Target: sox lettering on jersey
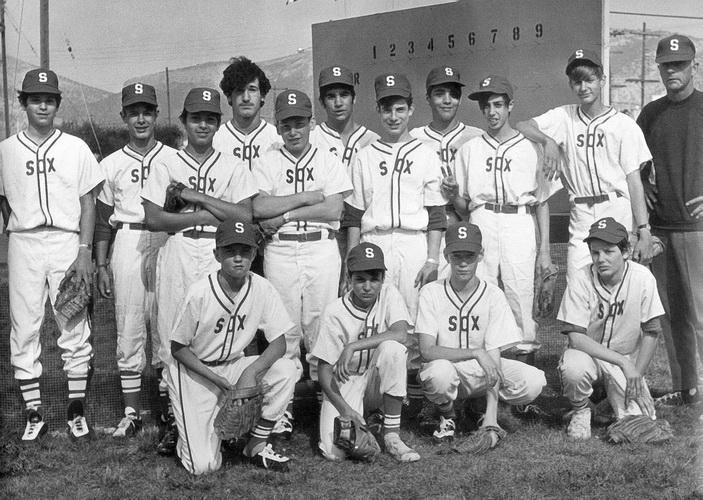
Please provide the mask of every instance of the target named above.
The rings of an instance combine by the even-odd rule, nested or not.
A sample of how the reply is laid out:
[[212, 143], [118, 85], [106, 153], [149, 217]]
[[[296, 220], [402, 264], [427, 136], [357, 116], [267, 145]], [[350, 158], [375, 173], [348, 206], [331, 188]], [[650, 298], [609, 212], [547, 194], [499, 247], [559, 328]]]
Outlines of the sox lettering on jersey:
[[31, 176], [35, 173], [42, 174], [53, 172], [57, 172], [54, 166], [54, 158], [46, 158], [45, 160], [39, 159], [36, 163], [32, 160], [26, 162], [26, 175]]
[[496, 158], [490, 157], [486, 159], [486, 172], [490, 172], [494, 169], [497, 171], [510, 172], [511, 170], [510, 165], [512, 161], [512, 158], [498, 157]]
[[304, 168], [288, 169], [286, 171], [286, 181], [289, 185], [295, 182], [314, 181], [313, 171], [313, 167], [302, 167]]
[[188, 179], [191, 189], [192, 189], [205, 193], [206, 191], [214, 193], [215, 191], [215, 183], [217, 180], [217, 178], [201, 177], [192, 176]]
[[584, 146], [589, 147], [605, 147], [606, 145], [604, 144], [605, 134], [601, 132], [597, 133], [583, 134], [578, 134], [576, 138], [576, 142], [577, 146], [582, 147]]
[[615, 302], [611, 304], [601, 302], [598, 306], [598, 318], [602, 320], [605, 316], [605, 308], [608, 308], [607, 316], [610, 317], [620, 316], [623, 315], [625, 303], [625, 300], [621, 300]]
[[233, 155], [238, 158], [243, 160], [247, 160], [256, 159], [260, 157], [260, 149], [261, 145], [246, 145], [243, 147], [237, 147], [232, 150]]

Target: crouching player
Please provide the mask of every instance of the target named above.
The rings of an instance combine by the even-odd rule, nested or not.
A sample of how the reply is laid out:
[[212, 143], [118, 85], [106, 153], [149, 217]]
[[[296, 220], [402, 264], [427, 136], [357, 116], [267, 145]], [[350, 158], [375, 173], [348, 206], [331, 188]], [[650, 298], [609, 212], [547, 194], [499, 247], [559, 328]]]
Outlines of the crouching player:
[[444, 251], [451, 268], [451, 277], [427, 284], [420, 293], [416, 326], [423, 363], [419, 376], [425, 396], [440, 408], [440, 421], [433, 435], [437, 441], [449, 441], [454, 438], [456, 416], [454, 408], [454, 401], [486, 396], [487, 408], [480, 426], [492, 432], [492, 448], [496, 446], [504, 433], [497, 423], [498, 398], [512, 405], [524, 405], [534, 401], [546, 384], [544, 373], [537, 368], [515, 360], [501, 359], [500, 352], [520, 342], [522, 338], [504, 294], [499, 288], [477, 277], [476, 269], [483, 256], [481, 233], [477, 225], [463, 222], [448, 227], [446, 234], [446, 246]]
[[351, 250], [347, 258], [347, 269], [352, 290], [327, 306], [321, 316], [318, 332], [311, 354], [318, 360], [318, 374], [323, 396], [320, 419], [320, 448], [324, 456], [331, 460], [343, 460], [345, 453], [333, 444], [333, 423], [336, 416], [355, 420], [364, 425], [363, 412], [383, 408], [383, 439], [386, 451], [400, 462], [413, 462], [420, 459], [419, 454], [407, 446], [399, 436], [402, 403], [406, 395], [406, 349], [407, 331], [411, 327], [409, 314], [400, 293], [392, 284], [384, 283], [386, 269], [382, 250], [374, 244], [362, 243]]
[[593, 391], [593, 383], [604, 381], [610, 403], [618, 420], [630, 415], [646, 415], [656, 419], [652, 398], [643, 376], [656, 349], [657, 337], [661, 331], [660, 318], [664, 312], [657, 290], [655, 278], [647, 268], [629, 260], [628, 233], [624, 226], [610, 217], [597, 220], [592, 226], [585, 241], [589, 247], [592, 263], [581, 268], [567, 285], [557, 318], [564, 323], [562, 333], [568, 335], [569, 345], [563, 354], [559, 367], [561, 375], [564, 395], [572, 404], [571, 420], [567, 429], [568, 436], [574, 439], [587, 439], [591, 437], [591, 411], [587, 401]]
[[[220, 449], [221, 441], [214, 431], [214, 421], [220, 409], [218, 401], [230, 388], [244, 389], [261, 383], [265, 389], [262, 415], [244, 449], [244, 455], [261, 468], [287, 472], [289, 459], [276, 453], [267, 440], [276, 421], [282, 416], [294, 390], [297, 371], [292, 360], [283, 358], [286, 348], [285, 334], [294, 328], [279, 295], [267, 280], [249, 271], [256, 252], [257, 243], [253, 227], [244, 220], [229, 219], [221, 223], [217, 230], [215, 255], [221, 270], [210, 274], [191, 286], [175, 320], [171, 346], [174, 361], [170, 364], [169, 388], [179, 435], [177, 453], [186, 469], [196, 475], [220, 469], [222, 460]], [[244, 356], [243, 350], [254, 339], [257, 329], [263, 330], [269, 345], [260, 356]]]

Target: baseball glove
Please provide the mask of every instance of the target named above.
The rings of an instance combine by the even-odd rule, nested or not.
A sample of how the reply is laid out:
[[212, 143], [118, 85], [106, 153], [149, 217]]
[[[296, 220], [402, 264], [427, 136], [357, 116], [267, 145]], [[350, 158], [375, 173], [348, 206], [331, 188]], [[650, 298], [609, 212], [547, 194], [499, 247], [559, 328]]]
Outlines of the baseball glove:
[[64, 277], [59, 286], [59, 292], [55, 301], [54, 308], [58, 317], [66, 323], [73, 319], [77, 315], [90, 303], [90, 297], [87, 287], [83, 281], [76, 278], [75, 272], [71, 272]]
[[179, 213], [188, 203], [181, 198], [181, 193], [186, 187], [184, 184], [179, 182], [180, 183], [171, 183], [166, 190], [166, 196], [163, 208], [164, 211], [171, 213]]
[[669, 440], [674, 437], [669, 423], [663, 419], [653, 420], [648, 417], [643, 415], [638, 416], [628, 416], [610, 425], [607, 430], [608, 440], [614, 443], [661, 443]]
[[532, 314], [535, 319], [550, 317], [554, 310], [554, 299], [556, 283], [559, 269], [555, 263], [550, 266], [543, 269], [541, 273], [535, 275], [533, 309]]
[[215, 420], [214, 425], [215, 432], [220, 439], [225, 440], [237, 439], [255, 428], [261, 416], [263, 395], [261, 385], [239, 389], [230, 389], [227, 393], [224, 399], [223, 405]]
[[470, 435], [454, 444], [451, 449], [452, 453], [481, 455], [494, 448], [505, 438], [506, 433], [503, 429], [497, 426], [489, 426], [481, 427], [476, 431], [471, 433]]
[[335, 417], [334, 421], [333, 440], [334, 445], [343, 450], [353, 459], [370, 463], [375, 461], [381, 451], [378, 443], [373, 435], [366, 427], [353, 419], [346, 420]]

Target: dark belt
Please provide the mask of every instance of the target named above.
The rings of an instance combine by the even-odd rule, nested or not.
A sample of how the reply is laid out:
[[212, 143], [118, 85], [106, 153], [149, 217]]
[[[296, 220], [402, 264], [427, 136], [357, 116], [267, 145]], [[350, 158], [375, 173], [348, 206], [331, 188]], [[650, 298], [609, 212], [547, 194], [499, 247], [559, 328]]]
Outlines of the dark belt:
[[[585, 204], [592, 205], [601, 203], [609, 201], [610, 197], [607, 195], [601, 195], [597, 196], [575, 197], [573, 200], [575, 204]], [[622, 194], [616, 193], [617, 198], [622, 197]]]
[[211, 232], [194, 230], [190, 230], [182, 233], [183, 237], [194, 239], [214, 239], [216, 234], [215, 232]]
[[[495, 213], [517, 214], [519, 210], [519, 205], [504, 205], [489, 203], [484, 204], [485, 209], [491, 211]], [[525, 207], [526, 213], [531, 214], [535, 213], [535, 207], [530, 205], [524, 205]]]
[[211, 367], [220, 366], [230, 362], [235, 360], [228, 360], [208, 361], [200, 361], [206, 366]]
[[[321, 230], [316, 232], [298, 233], [282, 233], [278, 234], [279, 240], [286, 241], [308, 242], [313, 241], [320, 241], [322, 238], [322, 234]], [[328, 231], [328, 235], [327, 239], [335, 239], [335, 233], [332, 231]]]
[[116, 228], [119, 230], [124, 228], [132, 230], [142, 231], [148, 229], [145, 223], [129, 223], [117, 222]]

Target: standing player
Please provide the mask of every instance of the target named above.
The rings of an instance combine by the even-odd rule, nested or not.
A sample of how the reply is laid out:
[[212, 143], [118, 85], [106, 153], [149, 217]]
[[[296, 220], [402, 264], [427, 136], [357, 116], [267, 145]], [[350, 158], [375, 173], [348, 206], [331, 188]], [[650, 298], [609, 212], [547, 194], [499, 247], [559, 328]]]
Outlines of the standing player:
[[335, 417], [340, 416], [346, 419], [354, 419], [364, 426], [363, 411], [383, 407], [383, 431], [385, 450], [400, 462], [411, 462], [419, 460], [420, 456], [399, 438], [402, 403], [406, 395], [406, 343], [411, 320], [398, 291], [393, 285], [384, 282], [385, 264], [382, 250], [374, 244], [362, 243], [350, 251], [346, 262], [352, 289], [326, 307], [321, 317], [317, 337], [311, 353], [318, 360], [320, 381], [324, 394], [320, 417], [320, 448], [324, 456], [331, 460], [342, 460], [346, 454], [333, 444], [333, 425]]
[[640, 166], [649, 161], [651, 157], [642, 133], [629, 117], [604, 104], [601, 100], [601, 92], [606, 80], [599, 55], [587, 50], [578, 50], [569, 58], [566, 68], [570, 86], [580, 103], [555, 108], [531, 120], [518, 123], [515, 127], [529, 139], [543, 145], [547, 170], [544, 174], [553, 178], [562, 153], [565, 163], [560, 172], [561, 180], [569, 192], [571, 204], [567, 264], [567, 278], [572, 279], [578, 269], [590, 261], [584, 241], [591, 223], [603, 217], [610, 216], [621, 221], [629, 228], [633, 228], [633, 215], [638, 241], [633, 252], [633, 259], [648, 264], [653, 254], [648, 216], [640, 174]]
[[[252, 176], [245, 164], [228, 154], [215, 151], [212, 146], [213, 137], [221, 121], [220, 98], [217, 90], [206, 88], [195, 88], [187, 93], [180, 119], [186, 129], [188, 144], [184, 150], [165, 155], [154, 162], [141, 195], [144, 201], [145, 220], [150, 231], [163, 231], [171, 234], [159, 253], [157, 275], [158, 332], [161, 338], [158, 358], [161, 363], [167, 364], [172, 360], [170, 350], [171, 331], [181, 300], [189, 286], [219, 266], [212, 253], [215, 245], [215, 229], [221, 220], [236, 217], [250, 221], [252, 216], [251, 199], [257, 195]], [[168, 187], [179, 182], [187, 186], [180, 194], [187, 205], [180, 213], [169, 213], [162, 209]], [[164, 454], [172, 454], [175, 450], [177, 432], [172, 418], [169, 414], [167, 431], [157, 450]]]
[[[286, 349], [285, 334], [294, 327], [277, 292], [267, 280], [249, 271], [257, 246], [254, 230], [247, 218], [225, 220], [217, 229], [214, 254], [221, 270], [209, 274], [190, 286], [174, 322], [171, 348], [175, 362], [169, 365], [169, 382], [179, 434], [177, 452], [185, 469], [194, 474], [212, 472], [222, 467], [221, 440], [214, 431], [214, 423], [220, 408], [218, 400], [230, 390], [245, 389], [261, 384], [264, 388], [262, 414], [243, 451], [251, 462], [263, 468], [283, 472], [289, 469], [289, 459], [277, 453], [266, 442], [277, 419], [281, 417], [294, 390], [296, 369], [292, 360], [282, 358]], [[269, 345], [260, 356], [245, 356], [243, 351], [255, 337], [258, 328], [263, 330]]]
[[[132, 436], [142, 428], [140, 412], [142, 373], [146, 365], [145, 345], [148, 325], [151, 333], [154, 356], [152, 362], [158, 371], [164, 368], [158, 361], [159, 337], [157, 329], [155, 294], [156, 269], [158, 250], [165, 243], [166, 233], [148, 232], [144, 221], [144, 210], [142, 205], [141, 192], [154, 162], [176, 151], [154, 139], [154, 126], [159, 112], [154, 86], [136, 82], [122, 88], [122, 110], [119, 115], [128, 128], [129, 144], [104, 159], [101, 164], [106, 179], [97, 201], [97, 216], [95, 233], [98, 289], [103, 297], [112, 299], [111, 276], [114, 281], [114, 292], [117, 338], [117, 360], [120, 376], [125, 413], [112, 437]], [[167, 415], [168, 399], [164, 386], [161, 393], [163, 415]], [[114, 243], [110, 252], [110, 242], [115, 231]]]
[[703, 236], [703, 176], [700, 171], [703, 159], [703, 94], [695, 88], [693, 78], [699, 65], [695, 60], [695, 47], [687, 36], [675, 35], [660, 40], [656, 55], [659, 71], [666, 90], [665, 96], [645, 106], [637, 119], [654, 157], [654, 186], [648, 179], [644, 180], [652, 213], [652, 223], [655, 233], [665, 244], [665, 253], [654, 259], [652, 267], [666, 313], [662, 325], [666, 343], [674, 392], [663, 397], [662, 402], [689, 404], [699, 402], [696, 351], [703, 357]]
[[513, 360], [501, 358], [500, 352], [520, 342], [521, 336], [504, 295], [500, 289], [476, 276], [476, 269], [483, 256], [481, 230], [475, 225], [465, 221], [447, 228], [445, 253], [451, 265], [451, 277], [431, 283], [421, 291], [415, 330], [419, 334], [420, 349], [424, 363], [419, 375], [425, 396], [439, 407], [441, 415], [440, 421], [433, 435], [437, 441], [448, 441], [454, 438], [455, 418], [454, 401], [486, 396], [487, 403], [486, 412], [481, 425], [492, 433], [492, 449], [500, 441], [502, 432], [497, 422], [498, 399], [513, 405], [526, 405], [535, 399], [546, 384], [544, 373], [535, 367]]
[[587, 439], [591, 437], [591, 411], [587, 401], [593, 391], [593, 384], [601, 379], [604, 383], [617, 420], [629, 415], [647, 415], [655, 419], [655, 410], [644, 376], [656, 348], [657, 336], [661, 330], [659, 318], [664, 312], [657, 292], [655, 279], [646, 267], [627, 260], [629, 256], [628, 233], [623, 225], [609, 217], [598, 220], [592, 225], [585, 241], [591, 254], [592, 264], [584, 266], [567, 285], [557, 318], [564, 323], [562, 331], [569, 339], [569, 348], [565, 350], [559, 365], [564, 395], [571, 403], [573, 411], [566, 433], [573, 439]]
[[[28, 129], [0, 142], [0, 200], [9, 216], [7, 227], [9, 234], [8, 258], [11, 330], [10, 334], [11, 362], [25, 403], [27, 424], [21, 440], [34, 442], [49, 430], [44, 421], [39, 381], [42, 373], [40, 334], [47, 295], [54, 304], [60, 283], [65, 276], [72, 274], [91, 291], [93, 269], [91, 255], [95, 217], [95, 196], [104, 178], [92, 152], [82, 140], [64, 133], [54, 127], [54, 120], [62, 100], [56, 73], [39, 67], [26, 73], [18, 98], [28, 120]], [[60, 333], [57, 343], [61, 351], [68, 382], [68, 415], [69, 436], [73, 439], [90, 437], [91, 431], [84, 416], [84, 408], [92, 349], [89, 339], [91, 332], [85, 309], [67, 323], [56, 317]]]

